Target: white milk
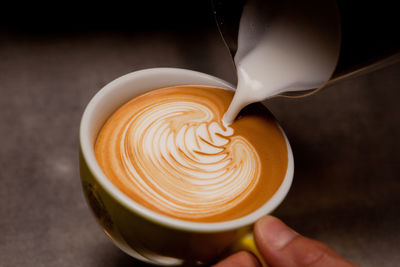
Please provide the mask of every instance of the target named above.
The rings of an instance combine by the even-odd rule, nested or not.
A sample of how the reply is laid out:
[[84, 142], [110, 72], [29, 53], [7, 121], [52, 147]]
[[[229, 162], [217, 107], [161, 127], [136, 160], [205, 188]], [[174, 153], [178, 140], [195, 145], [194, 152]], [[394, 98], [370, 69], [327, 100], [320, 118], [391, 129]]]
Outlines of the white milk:
[[236, 92], [228, 110], [223, 117], [224, 125], [230, 125], [242, 108], [251, 103], [261, 101], [288, 91], [301, 91], [320, 87], [325, 82], [329, 79], [335, 68], [339, 54], [340, 44], [340, 31], [338, 13], [335, 1], [320, 1], [316, 0], [296, 1], [273, 1], [249, 0], [244, 9], [240, 23], [238, 41], [238, 50], [235, 56], [235, 61], [237, 69], [238, 81]]

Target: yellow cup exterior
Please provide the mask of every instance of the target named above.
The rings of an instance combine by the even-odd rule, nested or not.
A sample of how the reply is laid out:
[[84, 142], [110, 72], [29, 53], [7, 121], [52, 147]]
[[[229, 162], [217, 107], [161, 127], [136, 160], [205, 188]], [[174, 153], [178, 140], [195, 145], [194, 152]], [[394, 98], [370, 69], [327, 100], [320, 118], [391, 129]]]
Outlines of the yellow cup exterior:
[[244, 236], [251, 232], [251, 227], [215, 233], [200, 233], [171, 228], [165, 226], [155, 221], [152, 221], [132, 211], [117, 200], [98, 182], [96, 178], [90, 170], [87, 163], [80, 152], [80, 169], [82, 186], [86, 200], [95, 218], [109, 238], [122, 250], [128, 254], [142, 261], [154, 264], [168, 264], [168, 262], [179, 264], [180, 261], [186, 265], [196, 265], [202, 263], [211, 263], [224, 255], [227, 255]]

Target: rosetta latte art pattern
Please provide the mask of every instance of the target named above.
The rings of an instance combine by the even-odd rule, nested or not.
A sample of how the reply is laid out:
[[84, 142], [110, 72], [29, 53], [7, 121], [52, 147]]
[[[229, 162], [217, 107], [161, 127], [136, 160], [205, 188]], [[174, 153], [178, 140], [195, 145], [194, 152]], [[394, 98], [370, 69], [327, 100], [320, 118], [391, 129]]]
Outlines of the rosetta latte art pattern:
[[252, 105], [244, 110], [233, 124], [226, 128], [222, 122], [222, 118], [233, 97], [233, 91], [212, 87], [183, 85], [153, 90], [132, 99], [117, 109], [107, 120], [98, 134], [95, 145], [95, 156], [105, 175], [123, 194], [145, 207], [157, 213], [179, 219], [196, 222], [217, 222], [233, 220], [252, 213], [266, 203], [278, 189], [285, 177], [288, 159], [285, 139], [274, 119], [262, 104]]
[[233, 207], [245, 199], [257, 183], [260, 175], [261, 164], [256, 151], [249, 142], [239, 136], [234, 136], [233, 129], [221, 127], [218, 123], [211, 109], [205, 105], [190, 101], [177, 101], [171, 99], [138, 110], [134, 115], [129, 118], [121, 129], [120, 139], [118, 143], [123, 170], [140, 195], [150, 204], [157, 207], [165, 212], [191, 218], [214, 215], [225, 211]]

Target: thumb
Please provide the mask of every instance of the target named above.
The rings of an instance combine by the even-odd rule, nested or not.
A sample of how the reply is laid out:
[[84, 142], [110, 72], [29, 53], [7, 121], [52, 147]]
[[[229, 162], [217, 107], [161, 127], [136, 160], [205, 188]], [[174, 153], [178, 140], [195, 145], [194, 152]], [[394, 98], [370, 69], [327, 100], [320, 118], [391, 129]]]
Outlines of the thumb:
[[267, 263], [275, 267], [283, 266], [290, 266], [299, 267], [303, 266], [322, 267], [347, 267], [356, 266], [341, 257], [329, 247], [320, 242], [301, 236], [278, 219], [272, 216], [265, 216], [256, 223], [254, 230], [255, 240], [258, 248]]

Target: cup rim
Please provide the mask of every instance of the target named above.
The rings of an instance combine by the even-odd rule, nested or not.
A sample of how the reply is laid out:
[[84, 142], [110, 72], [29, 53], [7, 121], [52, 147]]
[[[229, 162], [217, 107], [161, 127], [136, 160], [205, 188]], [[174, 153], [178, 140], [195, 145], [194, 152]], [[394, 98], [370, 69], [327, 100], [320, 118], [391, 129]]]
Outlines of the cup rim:
[[127, 196], [114, 185], [106, 176], [97, 162], [94, 153], [94, 148], [89, 138], [90, 133], [89, 129], [90, 121], [99, 101], [105, 97], [121, 84], [144, 75], [184, 75], [201, 78], [213, 81], [226, 89], [233, 89], [234, 87], [229, 83], [221, 79], [211, 75], [191, 70], [175, 68], [151, 68], [132, 72], [118, 78], [107, 84], [94, 95], [87, 105], [82, 116], [79, 132], [80, 147], [82, 156], [89, 170], [97, 181], [113, 198], [130, 211], [153, 222], [153, 223], [180, 230], [203, 233], [211, 233], [232, 230], [251, 225], [263, 216], [272, 212], [283, 200], [286, 196], [292, 184], [294, 171], [294, 162], [292, 150], [286, 134], [278, 123], [278, 125], [284, 137], [286, 143], [288, 155], [288, 164], [285, 176], [279, 188], [269, 200], [255, 211], [242, 217], [233, 220], [218, 222], [195, 222], [177, 219], [158, 213], [139, 204]]

